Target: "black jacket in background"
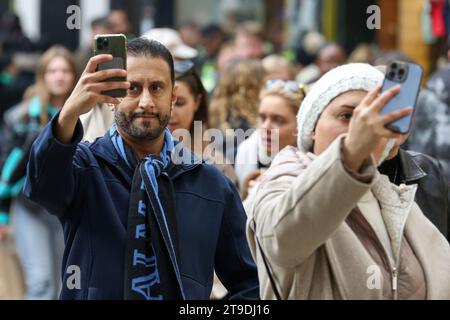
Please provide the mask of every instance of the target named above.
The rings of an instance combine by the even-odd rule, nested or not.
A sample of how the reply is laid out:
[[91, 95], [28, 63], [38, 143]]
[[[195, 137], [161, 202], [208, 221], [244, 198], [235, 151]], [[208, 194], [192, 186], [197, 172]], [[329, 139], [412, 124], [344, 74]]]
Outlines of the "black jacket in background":
[[380, 172], [388, 176], [391, 182], [397, 185], [404, 184], [408, 185], [413, 184], [418, 184], [415, 200], [418, 205], [424, 214], [441, 232], [449, 240], [450, 230], [449, 191], [448, 184], [441, 165], [437, 160], [427, 155], [420, 153], [411, 151], [407, 151], [400, 149], [399, 154], [394, 158], [383, 163], [379, 168]]

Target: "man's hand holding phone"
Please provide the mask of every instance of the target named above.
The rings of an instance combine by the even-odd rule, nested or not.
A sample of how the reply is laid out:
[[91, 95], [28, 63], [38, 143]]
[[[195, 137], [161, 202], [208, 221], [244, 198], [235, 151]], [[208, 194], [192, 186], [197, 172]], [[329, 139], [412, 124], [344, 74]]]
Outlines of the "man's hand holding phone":
[[57, 139], [66, 144], [71, 142], [77, 121], [80, 115], [87, 113], [97, 104], [119, 104], [121, 100], [102, 94], [102, 92], [118, 89], [123, 89], [127, 90], [130, 86], [129, 81], [104, 81], [111, 78], [121, 77], [126, 79], [127, 72], [123, 69], [112, 69], [96, 71], [99, 64], [113, 60], [113, 55], [101, 54], [95, 56], [90, 59], [83, 73], [69, 98], [64, 105], [58, 119], [58, 124], [55, 131]]

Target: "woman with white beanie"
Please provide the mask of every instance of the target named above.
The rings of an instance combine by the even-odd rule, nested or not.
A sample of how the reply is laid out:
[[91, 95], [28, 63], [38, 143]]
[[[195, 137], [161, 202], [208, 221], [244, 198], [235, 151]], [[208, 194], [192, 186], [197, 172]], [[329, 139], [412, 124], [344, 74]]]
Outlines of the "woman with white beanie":
[[450, 299], [450, 246], [444, 237], [425, 216], [414, 201], [416, 185], [397, 186], [390, 183], [388, 177], [377, 172], [377, 165], [381, 163], [400, 135], [386, 129], [385, 125], [412, 112], [411, 107], [385, 115], [380, 113], [386, 103], [400, 91], [398, 87], [381, 94], [382, 73], [368, 64], [349, 64], [333, 69], [322, 77], [311, 89], [301, 105], [298, 117], [298, 148], [288, 147], [279, 153], [266, 173], [246, 209], [249, 216], [247, 234], [251, 250], [258, 267], [261, 298], [267, 299]]

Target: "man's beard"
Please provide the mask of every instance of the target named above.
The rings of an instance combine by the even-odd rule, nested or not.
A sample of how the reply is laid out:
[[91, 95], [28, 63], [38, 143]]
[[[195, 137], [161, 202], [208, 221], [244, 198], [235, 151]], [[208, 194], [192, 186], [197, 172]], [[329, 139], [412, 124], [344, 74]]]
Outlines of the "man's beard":
[[[168, 124], [170, 120], [170, 113], [162, 115], [158, 113], [146, 112], [135, 112], [129, 115], [119, 111], [116, 106], [115, 113], [115, 121], [118, 128], [119, 128], [131, 138], [137, 140], [153, 140], [159, 138], [164, 131]], [[151, 127], [150, 121], [142, 121], [142, 127], [137, 127], [132, 123], [135, 118], [144, 115], [153, 116], [159, 121], [159, 126]]]

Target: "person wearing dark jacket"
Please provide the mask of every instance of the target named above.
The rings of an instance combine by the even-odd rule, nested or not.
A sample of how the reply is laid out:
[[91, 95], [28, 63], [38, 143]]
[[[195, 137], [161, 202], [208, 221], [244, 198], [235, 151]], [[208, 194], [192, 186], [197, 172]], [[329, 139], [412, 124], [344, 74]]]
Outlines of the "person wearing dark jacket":
[[380, 173], [387, 175], [392, 183], [399, 185], [403, 184], [407, 185], [416, 184], [417, 188], [415, 200], [426, 216], [439, 230], [449, 240], [450, 232], [450, 226], [449, 189], [448, 182], [446, 178], [441, 164], [435, 159], [427, 155], [413, 151], [407, 151], [399, 147], [399, 143], [390, 153], [386, 161], [381, 164], [379, 168]]
[[[64, 227], [66, 246], [63, 264], [64, 268], [62, 299], [142, 299], [149, 300], [208, 299], [212, 286], [214, 269], [228, 291], [230, 299], [257, 299], [259, 288], [256, 267], [250, 253], [244, 232], [246, 216], [237, 192], [230, 181], [211, 165], [206, 164], [172, 138], [167, 127], [172, 103], [176, 100], [173, 61], [169, 51], [159, 42], [136, 38], [128, 43], [127, 70], [107, 70], [95, 72], [98, 64], [113, 59], [108, 55], [101, 55], [91, 58], [79, 82], [61, 111], [41, 133], [32, 149], [24, 191], [26, 196], [45, 207], [51, 213], [58, 216]], [[105, 135], [91, 144], [87, 142], [79, 143], [84, 132], [78, 117], [99, 103], [115, 104], [115, 124]], [[111, 89], [127, 89], [127, 96], [120, 100], [100, 93]], [[127, 76], [127, 82], [101, 82], [108, 78]]]

